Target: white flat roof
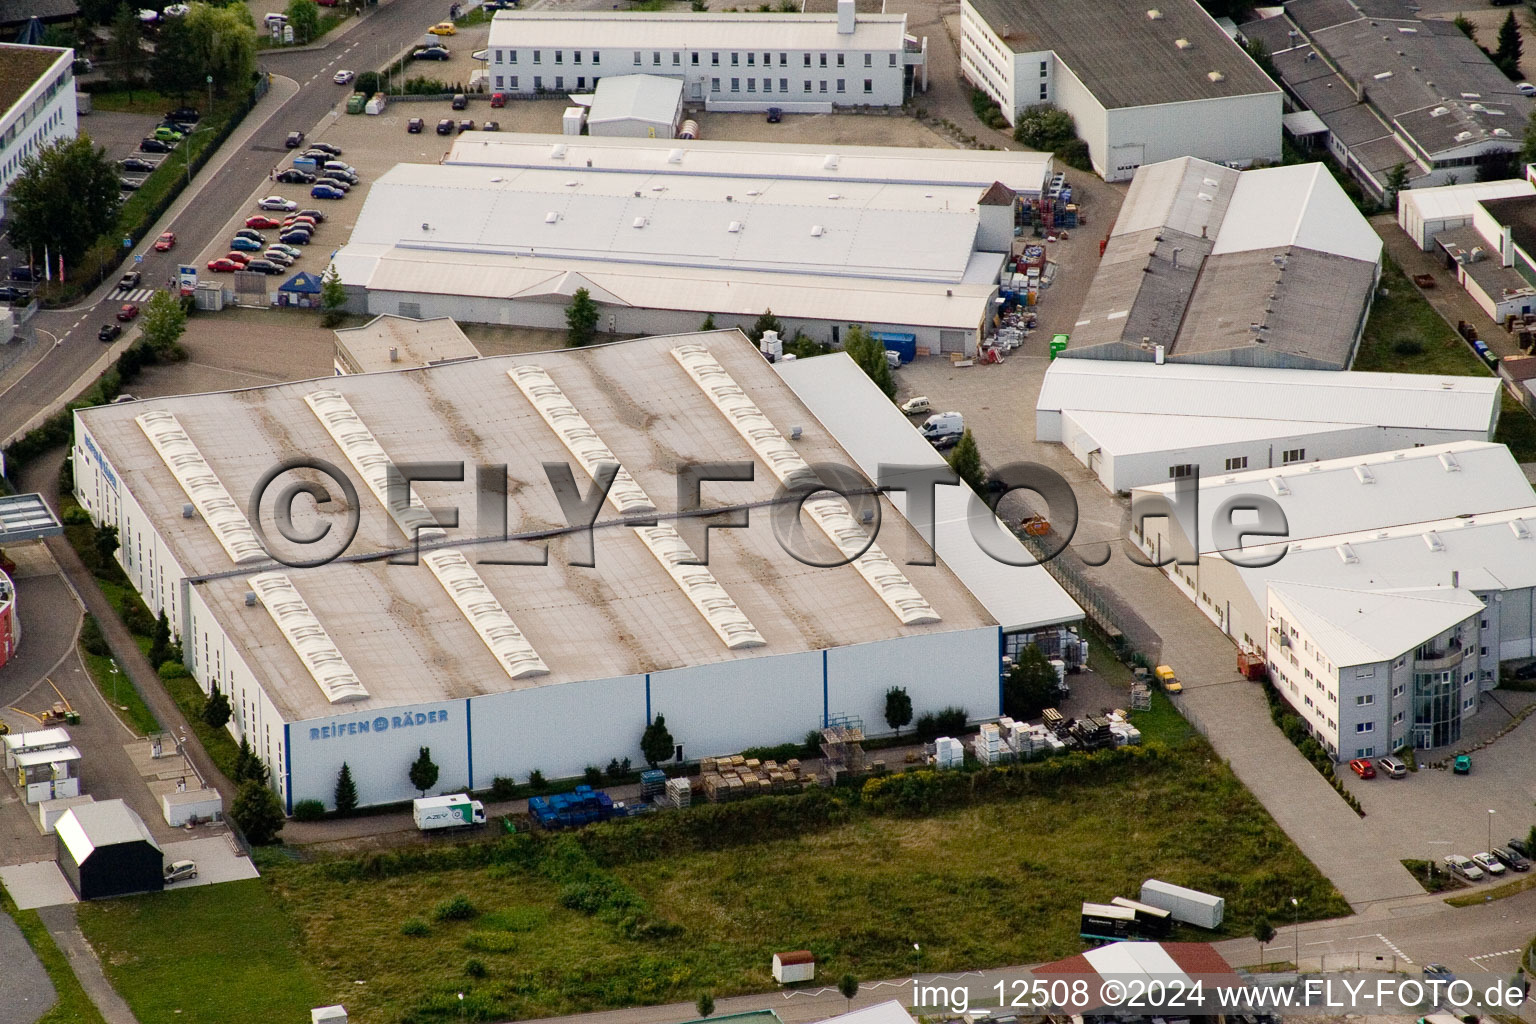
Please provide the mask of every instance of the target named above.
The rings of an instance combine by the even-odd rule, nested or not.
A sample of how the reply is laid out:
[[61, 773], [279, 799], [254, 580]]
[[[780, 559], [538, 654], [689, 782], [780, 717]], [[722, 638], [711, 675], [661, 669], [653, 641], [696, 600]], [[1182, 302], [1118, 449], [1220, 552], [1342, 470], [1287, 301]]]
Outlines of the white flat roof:
[[1482, 610], [1485, 604], [1470, 591], [1451, 588], [1364, 592], [1359, 590], [1297, 582], [1271, 582], [1269, 592], [1281, 599], [1293, 618], [1336, 667], [1370, 664], [1393, 659]]
[[1295, 246], [1374, 263], [1379, 261], [1383, 242], [1321, 162], [1250, 170], [1238, 174], [1237, 183], [1215, 241], [1211, 255]]
[[1089, 359], [1056, 359], [1048, 368], [1037, 402], [1036, 410], [1133, 415], [1141, 422], [1140, 434], [1123, 437], [1124, 451], [1154, 451], [1186, 444], [1192, 429], [1209, 444], [1225, 436], [1213, 421], [1271, 421], [1278, 433], [1289, 433], [1288, 423], [1305, 430], [1308, 426], [1342, 424], [1490, 432], [1501, 400], [1498, 378], [1286, 369]]
[[949, 148], [927, 148], [707, 140], [669, 140], [585, 136], [563, 137], [536, 134], [474, 132], [457, 136], [445, 163], [538, 168], [591, 168], [624, 173], [816, 180], [826, 182], [875, 182], [974, 187], [982, 191], [997, 181], [1020, 192], [1038, 192], [1053, 165], [1050, 154], [1031, 151], [984, 151]]
[[96, 848], [142, 840], [159, 849], [158, 845], [140, 817], [120, 798], [73, 805], [56, 821], [55, 830], [78, 865], [83, 863]]
[[69, 733], [62, 726], [10, 733], [0, 737], [0, 743], [12, 751], [37, 749], [66, 746], [70, 743]]
[[[839, 34], [837, 14], [730, 12], [576, 12], [504, 11], [494, 15], [489, 35], [489, 47], [520, 48], [591, 47], [610, 51], [615, 49], [696, 51], [712, 49], [763, 50], [821, 50], [902, 51], [907, 18], [904, 14], [859, 14], [852, 34]], [[603, 64], [597, 70], [613, 73]]]
[[852, 182], [833, 187], [809, 181], [668, 176], [641, 178], [586, 169], [536, 169], [398, 164], [373, 184], [344, 252], [358, 245], [382, 245], [418, 252], [454, 253], [469, 260], [493, 254], [637, 263], [645, 265], [960, 283], [977, 241], [980, 191], [974, 188]]
[[1426, 222], [1470, 217], [1481, 200], [1536, 195], [1536, 186], [1524, 179], [1508, 179], [1488, 182], [1472, 182], [1435, 187], [1403, 190], [1399, 196], [1399, 202], [1416, 210], [1420, 219]]
[[[1300, 541], [1354, 531], [1390, 529], [1471, 512], [1483, 513], [1525, 508], [1536, 502], [1536, 493], [1505, 445], [1482, 442], [1459, 442], [1202, 478], [1200, 489], [1200, 552], [1210, 554], [1220, 552], [1212, 524], [1224, 501], [1254, 494], [1275, 501], [1285, 513], [1291, 540]], [[1135, 491], [1173, 495], [1173, 483], [1140, 488]], [[1236, 522], [1253, 521], [1249, 515]]]
[[43, 749], [35, 749], [19, 752], [14, 755], [14, 760], [19, 767], [29, 767], [34, 765], [66, 762], [80, 760], [82, 755], [78, 749], [73, 746], [65, 746]]
[[[806, 360], [795, 360], [774, 364], [781, 378], [839, 440], [862, 473], [877, 483], [880, 465], [945, 466], [945, 461], [846, 353], [837, 353]], [[1036, 565], [1009, 566], [992, 558], [973, 540], [967, 518], [971, 493], [964, 485], [935, 487], [935, 552], [1007, 632], [1081, 619], [1083, 613], [1044, 567]], [[986, 514], [1021, 561], [1032, 561], [1032, 556], [990, 513]], [[892, 491], [889, 499], [905, 518], [908, 505], [905, 492]], [[918, 556], [917, 552], [890, 551], [897, 560]]]
[[361, 326], [334, 330], [338, 345], [357, 367], [357, 373], [428, 365], [444, 361], [479, 357], [479, 352], [453, 320], [447, 317], [421, 320], [384, 313]]
[[[401, 549], [406, 538], [305, 398], [320, 390], [339, 393], [383, 455], [396, 462], [452, 460], [508, 466], [507, 528], [513, 533], [559, 529], [567, 522], [545, 475], [545, 462], [571, 464], [579, 480], [588, 474], [507, 371], [540, 366], [639, 487], [666, 510], [674, 506], [677, 467], [686, 462], [750, 462], [757, 466], [754, 482], [705, 489], [743, 503], [772, 501], [779, 481], [670, 354], [677, 345], [704, 344], [780, 433], [803, 429], [794, 449], [809, 463], [855, 464], [835, 435], [786, 385], [737, 330], [642, 339], [583, 349], [477, 359], [416, 369], [299, 381], [240, 391], [171, 397], [78, 411], [79, 420], [158, 530], [174, 561], [199, 581], [192, 586], [288, 722], [327, 716], [335, 710], [267, 609], [245, 605], [253, 574], [273, 566], [235, 567], [202, 518], [183, 519], [181, 488], [131, 420], [142, 407], [172, 409], [230, 494], [250, 494], [258, 478], [281, 459], [307, 454], [341, 466], [357, 488], [361, 516], [351, 555]], [[995, 628], [997, 622], [950, 568], [901, 562], [920, 542], [888, 502], [880, 542], [940, 621], [908, 625], [852, 566], [810, 568], [780, 547], [765, 509], [753, 509], [750, 529], [711, 532], [708, 571], [765, 643], [737, 650], [725, 643], [653, 546], [604, 508], [595, 533], [595, 568], [573, 567], [565, 540], [550, 541], [548, 565], [492, 564], [484, 559], [526, 559], [538, 548], [526, 543], [475, 544], [476, 473], [461, 482], [417, 481], [412, 489], [424, 506], [459, 508], [461, 527], [447, 532], [446, 543], [469, 558], [488, 592], [550, 671], [514, 679], [428, 565], [392, 565], [379, 559], [282, 570], [366, 692], [344, 707], [351, 712], [962, 630]], [[785, 612], [804, 607], [835, 607], [838, 614], [809, 620]], [[294, 515], [297, 530], [315, 529], [315, 514], [300, 507]]]
[[683, 79], [644, 74], [624, 74], [603, 76], [598, 84], [588, 117], [588, 124], [596, 124], [633, 119], [671, 124], [681, 104]]

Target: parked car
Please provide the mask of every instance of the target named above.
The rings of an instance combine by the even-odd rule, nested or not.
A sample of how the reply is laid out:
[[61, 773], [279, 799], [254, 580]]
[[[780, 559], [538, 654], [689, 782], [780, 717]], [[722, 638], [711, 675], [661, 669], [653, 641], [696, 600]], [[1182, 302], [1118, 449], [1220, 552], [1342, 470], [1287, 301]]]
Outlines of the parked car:
[[446, 47], [438, 46], [431, 46], [422, 48], [413, 52], [412, 58], [416, 60], [423, 60], [446, 61], [450, 59], [451, 53]]
[[350, 70], [339, 70], [333, 77], [334, 84], [343, 85], [351, 84], [355, 80], [356, 76], [354, 72]]
[[284, 267], [288, 267], [292, 265], [295, 258], [284, 251], [270, 248], [263, 252], [261, 258], [278, 264]]
[[226, 257], [211, 260], [207, 265], [208, 271], [227, 273], [242, 269], [242, 265]]
[[162, 122], [161, 127], [168, 128], [185, 136], [191, 133], [195, 128], [195, 124], [168, 119]]
[[138, 288], [142, 280], [142, 273], [134, 270], [126, 273], [119, 279], [118, 288], [123, 289], [131, 289]]
[[1376, 759], [1376, 767], [1390, 778], [1398, 779], [1406, 777], [1408, 773], [1407, 765], [1398, 758], [1391, 756], [1383, 756]]
[[1490, 852], [1484, 851], [1473, 855], [1472, 859], [1483, 871], [1492, 876], [1500, 876], [1505, 874], [1506, 868], [1504, 864]]
[[475, 120], [466, 118], [459, 121], [456, 127], [460, 133], [467, 131], [475, 130]]
[[281, 230], [285, 231], [297, 228], [301, 228], [313, 232], [317, 226], [313, 218], [302, 216], [294, 216], [284, 221]]
[[120, 190], [127, 192], [137, 191], [142, 186], [142, 179], [132, 179], [124, 177], [120, 179]]
[[164, 881], [168, 883], [191, 879], [195, 879], [197, 875], [197, 868], [195, 862], [190, 860], [180, 860], [165, 866], [164, 871]]
[[507, 102], [507, 97], [505, 93], [501, 92], [494, 92], [490, 98], [490, 106], [495, 109], [504, 108]]
[[451, 102], [451, 108], [456, 111], [461, 111], [467, 109], [468, 103], [468, 99], [466, 94], [460, 93], [453, 96]]
[[1536, 96], [1536, 86], [1531, 83], [1522, 81], [1516, 85], [1517, 91], [1525, 96]]
[[1532, 847], [1525, 839], [1511, 838], [1505, 845], [1513, 851], [1523, 856], [1528, 857], [1532, 856]]
[[257, 204], [260, 209], [267, 210], [277, 210], [287, 212], [291, 212], [297, 209], [297, 203], [280, 196], [275, 195], [262, 198]]
[[284, 272], [284, 267], [275, 262], [262, 258], [258, 258], [250, 261], [247, 265], [247, 270], [265, 273], [269, 275], [280, 274]]
[[30, 282], [34, 282], [40, 279], [41, 271], [34, 267], [26, 266], [13, 267], [9, 272], [9, 279], [13, 281]]
[[245, 222], [245, 228], [255, 230], [276, 228], [280, 226], [281, 222], [274, 218], [269, 216], [259, 214], [248, 218]]
[[0, 286], [0, 300], [18, 305], [23, 305], [30, 301], [32, 296], [32, 292], [13, 286]]
[[782, 120], [783, 108], [775, 107], [769, 107], [767, 110], [767, 115], [766, 119], [767, 123], [780, 123]]
[[423, 131], [424, 125], [424, 120], [419, 117], [411, 117], [407, 123], [407, 132], [413, 134], [419, 134]]
[[327, 177], [318, 180], [315, 184], [322, 185], [335, 189], [344, 193], [349, 192], [351, 187], [348, 183], [339, 179]]
[[1480, 881], [1485, 877], [1481, 868], [1471, 860], [1464, 856], [1457, 854], [1445, 856], [1444, 861], [1450, 873], [1467, 881]]
[[343, 150], [339, 147], [329, 143], [318, 142], [310, 144], [310, 149], [324, 153], [331, 157], [339, 157], [343, 155]]
[[182, 133], [164, 125], [159, 125], [152, 134], [155, 139], [164, 142], [178, 142], [182, 141], [184, 137]]
[[241, 236], [235, 236], [230, 243], [230, 249], [238, 251], [259, 251], [265, 247], [265, 240], [259, 240]]
[[131, 157], [119, 161], [121, 167], [126, 171], [143, 172], [147, 173], [152, 171], [157, 167], [155, 163], [136, 157]]
[[313, 147], [305, 150], [301, 155], [301, 158], [313, 160], [318, 166], [323, 164], [328, 160], [332, 158], [331, 154], [323, 150]]
[[337, 165], [330, 165], [323, 169], [321, 176], [344, 181], [350, 185], [357, 185], [360, 180], [356, 172], [349, 167]]
[[489, 120], [482, 123], [479, 130], [486, 131], [499, 131], [499, 121]]
[[249, 262], [252, 257], [251, 253], [245, 252], [233, 251], [226, 254], [225, 258], [237, 264], [238, 268], [243, 269]]
[[239, 229], [235, 232], [235, 237], [244, 237], [253, 239], [257, 241], [265, 241], [265, 236], [258, 230], [251, 226], [246, 226]]
[[1357, 758], [1348, 761], [1348, 767], [1360, 777], [1363, 779], [1370, 779], [1375, 777], [1376, 773], [1375, 769], [1372, 763], [1369, 759], [1361, 758]]
[[1460, 754], [1455, 757], [1452, 766], [1454, 774], [1465, 775], [1470, 774], [1472, 767], [1472, 760], [1469, 754]]
[[122, 333], [122, 328], [120, 324], [114, 323], [108, 323], [101, 326], [98, 332], [98, 341], [109, 343], [120, 337]]
[[295, 229], [284, 233], [280, 236], [280, 241], [286, 244], [301, 245], [305, 245], [309, 244], [311, 237], [310, 233], [306, 230]]
[[302, 250], [283, 243], [274, 243], [268, 247], [268, 252], [281, 252], [296, 260], [303, 255]]
[[436, 133], [441, 136], [449, 135], [453, 132], [454, 124], [453, 120], [449, 118], [443, 118], [437, 124], [436, 129]]
[[1522, 855], [1507, 847], [1497, 847], [1490, 852], [1511, 871], [1523, 873], [1530, 870], [1530, 862]]
[[143, 138], [138, 147], [141, 152], [152, 153], [169, 153], [173, 147], [170, 143], [154, 138]]
[[325, 220], [325, 216], [321, 211], [313, 209], [302, 209], [295, 211], [297, 216], [303, 217], [308, 216], [318, 223], [323, 223]]
[[1512, 675], [1515, 680], [1526, 681], [1536, 679], [1536, 661], [1532, 661], [1521, 666], [1513, 671]]
[[177, 237], [174, 232], [166, 231], [159, 236], [154, 244], [155, 251], [160, 252], [168, 252], [176, 245]]
[[312, 187], [310, 195], [314, 198], [332, 200], [339, 200], [345, 198], [346, 193], [339, 189], [330, 185], [318, 183]]
[[1430, 963], [1423, 966], [1421, 973], [1423, 978], [1433, 981], [1438, 981], [1448, 985], [1456, 980], [1454, 973], [1445, 965], [1437, 963]]
[[116, 319], [120, 322], [129, 322], [137, 318], [140, 312], [140, 307], [134, 304], [123, 304], [116, 314]]
[[200, 114], [197, 109], [184, 106], [168, 112], [164, 115], [167, 119], [171, 119], [179, 121], [197, 123], [200, 119]]
[[449, 36], [456, 35], [457, 31], [456, 26], [450, 21], [444, 21], [436, 24], [428, 29], [428, 33], [437, 36]]
[[287, 135], [285, 141], [285, 148], [293, 149], [298, 147], [303, 144], [305, 136], [304, 132], [300, 131], [290, 131]]

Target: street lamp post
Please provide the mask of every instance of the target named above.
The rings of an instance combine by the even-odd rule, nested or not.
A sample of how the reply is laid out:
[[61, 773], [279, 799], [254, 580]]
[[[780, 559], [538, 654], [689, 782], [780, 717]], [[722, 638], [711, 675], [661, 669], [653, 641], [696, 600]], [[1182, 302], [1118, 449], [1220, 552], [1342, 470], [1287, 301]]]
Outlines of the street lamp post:
[[1300, 974], [1299, 947], [1299, 900], [1293, 896], [1290, 901], [1293, 907], [1293, 963], [1296, 970]]
[[212, 94], [213, 76], [210, 74], [205, 76], [205, 82], [207, 86], [208, 99], [207, 102], [207, 113], [211, 116], [212, 107], [213, 103], [212, 98]]
[[113, 683], [113, 702], [114, 706], [118, 706], [118, 692], [117, 685], [119, 674], [119, 667], [115, 659], [109, 659], [110, 670]]
[[190, 188], [190, 176], [191, 142], [193, 136], [198, 133], [213, 130], [210, 128], [197, 128], [186, 134], [183, 140], [184, 165], [186, 176], [186, 185]]
[[1493, 818], [1496, 812], [1495, 809], [1488, 809], [1488, 845], [1486, 849], [1491, 853], [1493, 846], [1492, 841], [1493, 827]]

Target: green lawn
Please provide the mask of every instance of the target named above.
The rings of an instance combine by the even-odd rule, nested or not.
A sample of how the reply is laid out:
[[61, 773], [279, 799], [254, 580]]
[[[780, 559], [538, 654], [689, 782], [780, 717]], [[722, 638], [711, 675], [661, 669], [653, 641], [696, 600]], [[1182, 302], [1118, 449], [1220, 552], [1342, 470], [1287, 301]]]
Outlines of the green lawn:
[[109, 979], [143, 1024], [175, 1021], [179, 1024], [271, 1024], [307, 1020], [310, 1009], [352, 994], [338, 984], [334, 999], [325, 998], [311, 965], [300, 955], [292, 926], [260, 879], [163, 891], [149, 895], [81, 904], [77, 910], [81, 929], [97, 951]]
[[[666, 855], [599, 868], [600, 882], [561, 883], [560, 868], [524, 859], [485, 868], [427, 866], [355, 880], [326, 863], [268, 863], [266, 877], [301, 928], [303, 956], [319, 970], [328, 993], [365, 1021], [454, 1021], [461, 990], [473, 1019], [532, 1018], [630, 1005], [690, 1000], [707, 988], [718, 996], [771, 989], [768, 960], [775, 950], [807, 947], [817, 952], [824, 977], [851, 972], [868, 981], [913, 971], [913, 941], [922, 943], [923, 971], [952, 971], [1050, 959], [1079, 952], [1079, 902], [1136, 894], [1143, 879], [1154, 876], [1223, 894], [1227, 900], [1226, 935], [1246, 934], [1260, 909], [1274, 914], [1295, 893], [1309, 919], [1348, 913], [1348, 907], [1203, 742], [1196, 739], [1165, 760], [1064, 786], [1052, 793], [957, 808], [919, 818], [857, 814], [847, 823], [720, 849], [669, 848]], [[582, 913], [583, 898], [628, 888], [636, 901], [629, 916]], [[457, 894], [467, 894], [480, 914], [470, 920], [437, 920], [433, 909]], [[415, 918], [417, 935], [403, 935], [400, 927]]]
[[181, 106], [180, 101], [173, 101], [151, 89], [146, 88], [130, 91], [97, 93], [92, 95], [92, 107], [94, 111], [142, 114], [160, 117], [165, 111]]
[[148, 736], [162, 732], [161, 725], [145, 703], [143, 698], [129, 678], [119, 670], [114, 681], [111, 669], [112, 659], [90, 654], [82, 650], [81, 656], [104, 699], [124, 722], [140, 736]]
[[201, 712], [206, 699], [199, 685], [189, 675], [170, 679], [161, 678], [165, 688], [191, 726], [199, 743], [217, 768], [228, 778], [233, 779], [238, 745], [226, 729], [209, 727], [202, 719]]
[[54, 1006], [40, 1018], [37, 1024], [104, 1024], [102, 1017], [81, 986], [71, 969], [66, 958], [54, 942], [36, 911], [19, 911], [7, 893], [0, 889], [0, 913], [6, 913], [15, 921], [48, 974], [58, 998]]

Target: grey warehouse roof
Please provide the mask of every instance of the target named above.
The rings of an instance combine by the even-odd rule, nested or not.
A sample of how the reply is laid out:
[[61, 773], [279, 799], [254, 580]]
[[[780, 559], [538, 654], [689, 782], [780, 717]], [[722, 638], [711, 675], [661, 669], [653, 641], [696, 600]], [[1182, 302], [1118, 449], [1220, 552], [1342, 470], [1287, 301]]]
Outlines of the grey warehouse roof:
[[76, 864], [82, 864], [98, 848], [143, 840], [158, 849], [158, 845], [140, 817], [121, 798], [77, 805], [66, 810], [56, 824], [56, 831]]
[[[1194, 0], [969, 0], [972, 6], [1005, 44], [1018, 53], [1052, 50], [1105, 108], [1125, 108], [1274, 92], [1279, 88]], [[1149, 17], [1149, 10], [1157, 10], [1159, 17]]]

